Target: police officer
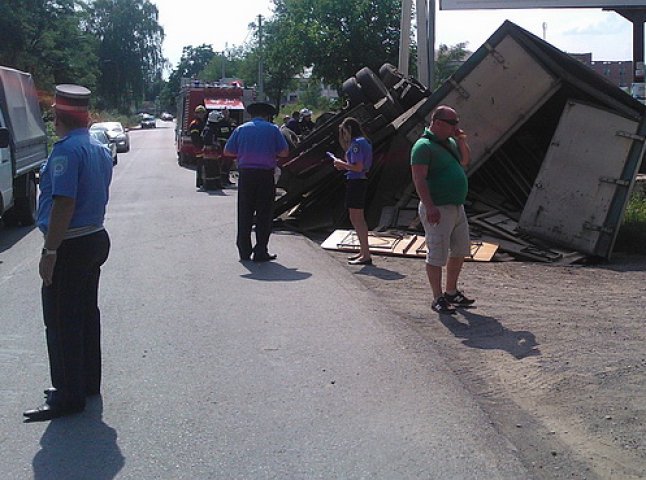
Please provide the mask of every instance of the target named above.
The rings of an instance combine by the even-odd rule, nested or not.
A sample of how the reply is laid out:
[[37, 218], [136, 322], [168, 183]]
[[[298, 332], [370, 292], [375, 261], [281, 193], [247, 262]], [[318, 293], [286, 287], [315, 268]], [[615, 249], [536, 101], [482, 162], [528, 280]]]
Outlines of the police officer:
[[[238, 159], [237, 234], [236, 242], [240, 260], [245, 261], [251, 259], [256, 262], [265, 262], [275, 259], [277, 255], [269, 254], [268, 247], [273, 217], [273, 206], [275, 191], [274, 174], [277, 163], [277, 157], [286, 157], [289, 153], [288, 145], [278, 127], [270, 121], [276, 113], [274, 106], [265, 102], [258, 102], [248, 105], [247, 110], [253, 119], [236, 128], [225, 146], [224, 154]], [[256, 244], [252, 248], [251, 235], [255, 214]]]
[[28, 421], [42, 421], [79, 412], [85, 408], [86, 397], [100, 393], [101, 377], [100, 314], [97, 304], [100, 268], [109, 255], [110, 239], [103, 225], [112, 174], [112, 159], [109, 150], [90, 136], [87, 128], [89, 117], [88, 107], [90, 92], [87, 88], [77, 85], [58, 85], [56, 89], [54, 109], [56, 133], [59, 137], [40, 173], [40, 192], [37, 225], [44, 235], [44, 242], [39, 265], [39, 272], [43, 282], [41, 292], [52, 387], [46, 390], [46, 402], [39, 407], [23, 412]]

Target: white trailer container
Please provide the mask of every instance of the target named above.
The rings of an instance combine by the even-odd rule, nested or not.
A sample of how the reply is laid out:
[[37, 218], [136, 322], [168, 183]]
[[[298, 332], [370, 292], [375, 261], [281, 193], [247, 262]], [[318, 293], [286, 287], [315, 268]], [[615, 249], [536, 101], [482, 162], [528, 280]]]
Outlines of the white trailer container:
[[[628, 199], [643, 158], [646, 133], [643, 105], [578, 61], [510, 22], [506, 22], [416, 111], [416, 116], [424, 115], [428, 126], [428, 116], [438, 104], [452, 105], [459, 114], [462, 128], [468, 133], [472, 150], [472, 161], [468, 171], [471, 192], [479, 198], [492, 197], [517, 219], [519, 231], [554, 245], [605, 258], [610, 257]], [[424, 125], [418, 123], [405, 134], [411, 143], [420, 136]]]

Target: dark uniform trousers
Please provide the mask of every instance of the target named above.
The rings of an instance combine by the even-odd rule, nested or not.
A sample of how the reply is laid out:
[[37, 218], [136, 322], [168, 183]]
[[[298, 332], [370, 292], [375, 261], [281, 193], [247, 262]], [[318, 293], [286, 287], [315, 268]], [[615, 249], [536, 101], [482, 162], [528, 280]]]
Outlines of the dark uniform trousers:
[[[268, 252], [268, 243], [272, 228], [273, 214], [273, 206], [275, 194], [274, 175], [274, 170], [239, 168], [237, 206], [237, 221], [238, 227], [236, 244], [241, 258], [247, 258], [253, 253], [258, 256], [265, 256]], [[251, 235], [255, 217], [255, 225], [256, 245], [252, 248]]]
[[101, 375], [100, 315], [98, 305], [98, 289], [101, 265], [106, 261], [110, 248], [110, 240], [106, 231], [102, 230], [91, 234], [63, 241], [58, 249], [52, 285], [42, 287], [42, 301], [52, 385], [57, 390], [49, 396], [48, 403], [68, 407], [81, 407], [85, 405], [85, 396], [100, 393]]

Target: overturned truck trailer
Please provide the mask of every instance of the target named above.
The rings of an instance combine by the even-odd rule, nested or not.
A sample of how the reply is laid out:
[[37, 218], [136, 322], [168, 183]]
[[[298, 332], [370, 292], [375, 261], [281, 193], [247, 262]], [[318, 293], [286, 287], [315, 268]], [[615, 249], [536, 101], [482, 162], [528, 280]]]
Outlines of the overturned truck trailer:
[[[482, 240], [499, 244], [502, 250], [521, 258], [556, 262], [569, 250], [592, 256], [610, 257], [628, 199], [644, 155], [646, 128], [643, 105], [578, 61], [510, 22], [505, 22], [465, 63], [457, 72], [436, 91], [413, 106], [408, 106], [394, 119], [369, 135], [379, 143], [379, 151], [384, 152], [380, 169], [372, 180], [372, 202], [382, 210], [389, 197], [398, 197], [397, 208], [410, 210], [416, 199], [405, 197], [412, 192], [409, 178], [399, 170], [408, 168], [408, 153], [428, 122], [430, 114], [437, 105], [449, 104], [459, 112], [462, 128], [468, 133], [472, 150], [472, 162], [467, 172], [470, 182], [468, 217], [474, 235]], [[380, 226], [401, 228], [393, 214], [389, 224]], [[368, 223], [374, 229], [378, 215], [374, 212]], [[392, 87], [386, 87], [396, 103], [398, 96]], [[396, 195], [379, 195], [384, 186]], [[335, 203], [328, 198], [325, 203], [329, 206]]]

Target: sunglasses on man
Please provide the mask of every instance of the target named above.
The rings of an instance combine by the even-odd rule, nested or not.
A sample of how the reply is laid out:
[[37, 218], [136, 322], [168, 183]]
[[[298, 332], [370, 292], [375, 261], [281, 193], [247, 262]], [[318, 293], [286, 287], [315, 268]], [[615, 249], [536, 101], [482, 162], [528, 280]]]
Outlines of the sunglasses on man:
[[444, 122], [452, 126], [457, 126], [459, 123], [459, 119], [452, 119], [436, 118], [435, 120]]

